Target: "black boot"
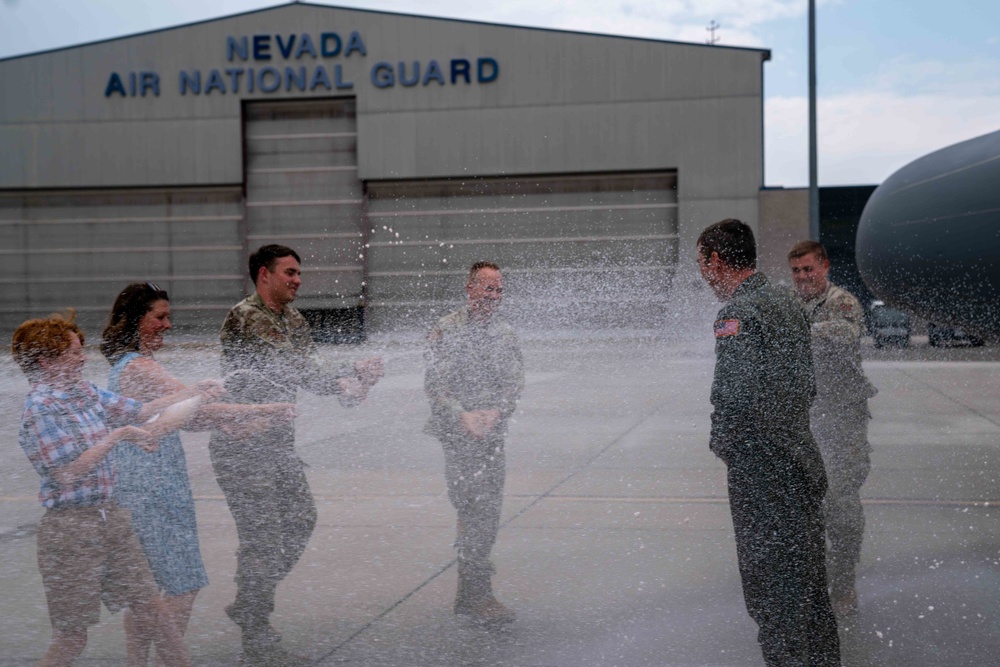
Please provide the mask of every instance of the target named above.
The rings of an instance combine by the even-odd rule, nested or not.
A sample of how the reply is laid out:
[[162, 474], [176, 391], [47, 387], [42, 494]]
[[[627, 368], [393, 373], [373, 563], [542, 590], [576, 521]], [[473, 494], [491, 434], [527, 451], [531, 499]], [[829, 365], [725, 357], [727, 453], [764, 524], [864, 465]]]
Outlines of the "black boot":
[[454, 609], [455, 614], [467, 617], [474, 622], [486, 625], [501, 625], [511, 623], [517, 618], [514, 612], [499, 602], [493, 595], [491, 582], [492, 568], [490, 564], [472, 564], [460, 560], [458, 564], [458, 585]]

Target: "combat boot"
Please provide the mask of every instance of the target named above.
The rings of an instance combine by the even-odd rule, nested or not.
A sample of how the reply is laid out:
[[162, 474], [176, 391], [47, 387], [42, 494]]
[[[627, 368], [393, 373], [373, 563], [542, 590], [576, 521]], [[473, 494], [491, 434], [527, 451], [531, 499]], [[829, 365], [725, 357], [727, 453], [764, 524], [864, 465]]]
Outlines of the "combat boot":
[[468, 618], [475, 623], [485, 625], [500, 625], [512, 623], [517, 619], [513, 611], [498, 601], [493, 594], [491, 585], [492, 569], [488, 564], [484, 566], [474, 566], [460, 561], [458, 569], [458, 585], [454, 607], [454, 613]]
[[307, 667], [312, 664], [311, 659], [289, 652], [277, 644], [270, 644], [258, 646], [248, 646], [245, 642], [239, 663], [239, 667]]

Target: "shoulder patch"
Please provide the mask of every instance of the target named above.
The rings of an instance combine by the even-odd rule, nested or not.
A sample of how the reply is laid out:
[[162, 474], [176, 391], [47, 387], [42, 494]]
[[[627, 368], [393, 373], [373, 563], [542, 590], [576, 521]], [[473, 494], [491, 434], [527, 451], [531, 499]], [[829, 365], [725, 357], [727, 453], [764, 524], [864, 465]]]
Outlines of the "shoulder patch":
[[721, 319], [716, 321], [714, 327], [715, 337], [718, 338], [738, 335], [740, 332], [741, 324], [739, 319]]

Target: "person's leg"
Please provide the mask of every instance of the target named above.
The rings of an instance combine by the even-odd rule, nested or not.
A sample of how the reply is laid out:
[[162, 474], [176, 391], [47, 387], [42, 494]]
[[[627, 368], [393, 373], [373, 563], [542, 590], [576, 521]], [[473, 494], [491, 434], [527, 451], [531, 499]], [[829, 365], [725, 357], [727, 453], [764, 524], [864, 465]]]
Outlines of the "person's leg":
[[[150, 636], [156, 648], [157, 655], [167, 667], [189, 667], [191, 662], [181, 634], [175, 625], [161, 597], [156, 595], [144, 601], [130, 603], [138, 636]], [[129, 664], [129, 667], [145, 667], [145, 663]]]
[[501, 438], [492, 438], [485, 441], [470, 441], [446, 446], [446, 475], [449, 486], [449, 496], [457, 512], [458, 587], [454, 611], [482, 620], [494, 622], [512, 622], [516, 616], [495, 599], [492, 590], [493, 567], [490, 561], [490, 554], [497, 537], [501, 517], [505, 469], [503, 442]]
[[126, 664], [144, 666], [148, 664], [149, 653], [152, 645], [152, 636], [145, 631], [141, 624], [136, 620], [135, 615], [130, 607], [124, 611], [123, 622], [126, 640]]
[[862, 403], [854, 406], [843, 406], [837, 411], [827, 410], [828, 417], [817, 421], [814, 427], [824, 458], [829, 481], [829, 488], [823, 504], [823, 510], [828, 546], [826, 558], [831, 599], [838, 614], [850, 613], [856, 609], [855, 570], [860, 559], [865, 523], [860, 491], [870, 471], [870, 459], [867, 438], [868, 408]]
[[[173, 622], [179, 634], [184, 637], [190, 618], [195, 600], [199, 591], [195, 590], [184, 594], [173, 596], [163, 596], [163, 602], [164, 608], [167, 615]], [[157, 653], [155, 660], [155, 664], [159, 667], [166, 664]]]
[[98, 623], [100, 615], [100, 581], [104, 558], [99, 511], [92, 508], [76, 508], [63, 510], [48, 510], [40, 521], [37, 536], [37, 560], [46, 598], [52, 630], [51, 642], [39, 665], [50, 666], [70, 665], [83, 651], [87, 642], [87, 627]]
[[314, 499], [304, 471], [304, 463], [297, 458], [287, 460], [280, 468], [280, 475], [277, 479], [276, 499], [277, 509], [280, 515], [279, 526], [282, 532], [280, 547], [281, 560], [279, 569], [272, 573], [277, 582], [283, 580], [299, 561], [307, 546], [317, 522], [317, 511]]
[[226, 608], [226, 613], [244, 632], [244, 636], [260, 634], [270, 628], [268, 619], [273, 608], [274, 581], [272, 573], [281, 569], [280, 545], [281, 539], [280, 521], [274, 510], [276, 493], [274, 469], [266, 460], [250, 455], [241, 457], [237, 448], [244, 443], [233, 443], [214, 433], [210, 445], [210, 451], [218, 483], [223, 492], [237, 528], [238, 539], [235, 601]]
[[751, 465], [731, 466], [729, 470], [729, 493], [745, 600], [749, 614], [759, 626], [758, 640], [767, 665], [786, 667], [835, 664], [815, 661], [814, 657], [826, 650], [839, 662], [836, 625], [829, 607], [823, 563], [823, 536], [819, 510], [819, 498], [812, 497], [806, 475], [791, 458], [772, 452]]
[[38, 664], [38, 667], [69, 667], [83, 651], [87, 642], [87, 629], [85, 627], [72, 629], [54, 629], [50, 645], [46, 653]]

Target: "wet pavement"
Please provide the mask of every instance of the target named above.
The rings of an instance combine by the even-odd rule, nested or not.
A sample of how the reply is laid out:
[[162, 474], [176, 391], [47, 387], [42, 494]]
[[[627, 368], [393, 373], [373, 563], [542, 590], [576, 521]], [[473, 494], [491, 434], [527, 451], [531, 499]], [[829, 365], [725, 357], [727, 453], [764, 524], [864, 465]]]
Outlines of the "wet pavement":
[[[713, 360], [710, 340], [606, 339], [567, 336], [525, 342], [528, 384], [507, 441], [508, 471], [503, 525], [494, 554], [497, 597], [517, 611], [518, 621], [503, 631], [487, 631], [462, 622], [451, 611], [456, 579], [452, 547], [455, 517], [445, 494], [441, 446], [421, 430], [429, 412], [422, 390], [422, 352], [418, 344], [390, 342], [321, 350], [330, 361], [378, 351], [387, 358], [387, 375], [364, 405], [347, 411], [331, 400], [300, 393], [297, 440], [319, 508], [319, 523], [305, 556], [279, 590], [274, 623], [284, 633], [286, 647], [313, 658], [316, 665], [413, 666], [741, 666], [762, 664], [754, 626], [743, 606], [722, 465], [707, 449]], [[868, 526], [859, 577], [860, 612], [842, 631], [845, 666], [1000, 665], [1000, 352], [995, 348], [937, 350], [919, 341], [904, 351], [866, 349], [866, 370], [880, 391], [872, 401], [873, 470], [864, 490]], [[0, 665], [34, 665], [45, 650], [51, 633], [35, 555], [37, 477], [16, 443], [17, 424], [27, 385], [8, 356], [0, 364], [0, 535]], [[184, 434], [210, 585], [197, 598], [187, 641], [196, 665], [237, 665], [240, 635], [222, 611], [234, 595], [236, 531], [210, 468], [206, 434]], [[81, 665], [124, 664], [122, 618], [106, 613], [92, 632]], [[212, 345], [177, 345], [158, 356], [168, 369], [186, 381], [212, 375], [218, 355]], [[104, 386], [108, 365], [91, 355], [88, 376]]]

